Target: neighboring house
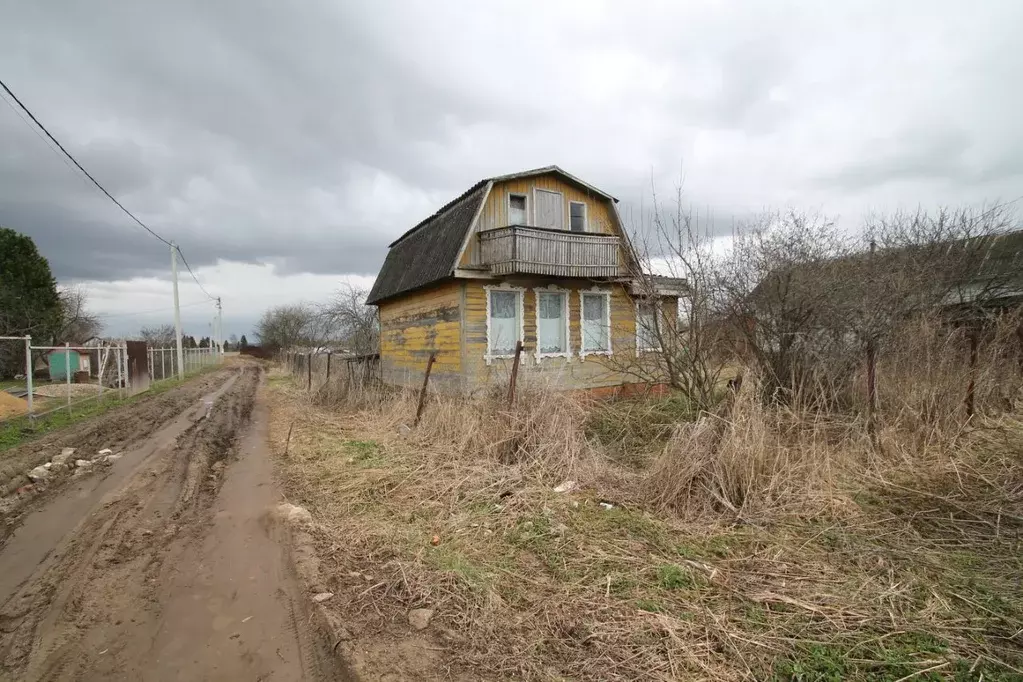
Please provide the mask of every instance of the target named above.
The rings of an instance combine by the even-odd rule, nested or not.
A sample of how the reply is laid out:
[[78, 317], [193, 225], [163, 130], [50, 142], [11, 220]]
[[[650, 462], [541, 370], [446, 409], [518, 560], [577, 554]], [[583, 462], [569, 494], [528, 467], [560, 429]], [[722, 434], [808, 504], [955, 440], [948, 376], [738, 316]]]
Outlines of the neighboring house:
[[668, 279], [659, 284], [657, 302], [641, 300], [631, 276], [639, 271], [637, 259], [621, 223], [615, 198], [555, 166], [484, 179], [393, 242], [366, 303], [378, 306], [381, 337], [380, 346], [381, 375], [385, 383], [415, 385], [421, 382], [430, 353], [437, 353], [430, 383], [448, 391], [471, 391], [507, 382], [517, 342], [522, 341], [521, 371], [548, 378], [555, 387], [567, 389], [604, 389], [634, 382], [629, 373], [620, 371], [624, 360], [649, 351], [656, 345], [642, 323], [637, 333], [637, 316], [648, 323], [656, 302], [668, 321], [674, 324], [682, 282]]

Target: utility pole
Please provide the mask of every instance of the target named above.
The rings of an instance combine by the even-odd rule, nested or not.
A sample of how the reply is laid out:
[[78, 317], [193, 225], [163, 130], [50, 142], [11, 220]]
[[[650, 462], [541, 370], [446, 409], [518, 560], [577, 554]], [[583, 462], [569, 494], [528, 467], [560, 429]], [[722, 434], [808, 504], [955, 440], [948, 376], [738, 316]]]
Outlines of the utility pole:
[[176, 352], [178, 364], [178, 373], [179, 379], [184, 379], [184, 359], [182, 341], [182, 335], [179, 304], [178, 281], [177, 252], [177, 245], [172, 241], [170, 245], [171, 251], [171, 256], [173, 287], [174, 318], [176, 341]]
[[216, 334], [217, 340], [217, 350], [221, 360], [223, 360], [223, 342], [222, 319], [222, 308], [221, 297], [218, 296], [216, 300], [217, 314]]

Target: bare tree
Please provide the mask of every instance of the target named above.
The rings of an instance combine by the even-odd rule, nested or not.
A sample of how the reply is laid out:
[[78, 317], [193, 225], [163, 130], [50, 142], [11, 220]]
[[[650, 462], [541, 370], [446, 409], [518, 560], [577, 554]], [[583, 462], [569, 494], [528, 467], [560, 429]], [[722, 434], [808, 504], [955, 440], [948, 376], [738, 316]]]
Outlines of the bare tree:
[[762, 384], [769, 395], [777, 396], [779, 391], [799, 394], [830, 378], [824, 370], [836, 369], [823, 358], [848, 358], [842, 350], [848, 341], [834, 323], [842, 318], [836, 305], [844, 280], [834, 265], [853, 252], [852, 240], [837, 230], [833, 222], [824, 215], [790, 211], [766, 213], [747, 223], [739, 225], [729, 252], [722, 260], [715, 283], [715, 306], [736, 354], [756, 366], [762, 376]]
[[346, 283], [335, 294], [333, 298], [319, 309], [319, 321], [329, 337], [347, 350], [357, 354], [366, 354], [378, 351], [379, 335], [376, 308], [364, 304], [369, 292]]
[[164, 324], [155, 326], [146, 326], [141, 329], [138, 336], [147, 343], [148, 346], [156, 348], [165, 348], [175, 345], [176, 341], [176, 334], [174, 325], [170, 324]]
[[60, 287], [58, 293], [60, 308], [59, 322], [54, 331], [53, 342], [64, 342], [81, 343], [92, 337], [99, 335], [103, 327], [102, 323], [96, 315], [87, 310], [88, 297], [86, 292], [81, 286], [75, 286]]
[[270, 351], [290, 348], [301, 345], [312, 346], [319, 346], [324, 338], [324, 334], [317, 320], [316, 310], [307, 303], [278, 305], [267, 310], [256, 325], [255, 334], [261, 346]]
[[716, 336], [721, 325], [715, 324], [713, 308], [716, 274], [709, 231], [683, 202], [682, 182], [677, 185], [671, 208], [661, 206], [655, 190], [651, 223], [633, 231], [632, 242], [638, 260], [631, 275], [633, 294], [637, 301], [635, 353], [620, 354], [610, 359], [610, 364], [619, 372], [649, 383], [665, 382], [684, 393], [701, 408], [709, 408], [714, 400], [722, 365]]

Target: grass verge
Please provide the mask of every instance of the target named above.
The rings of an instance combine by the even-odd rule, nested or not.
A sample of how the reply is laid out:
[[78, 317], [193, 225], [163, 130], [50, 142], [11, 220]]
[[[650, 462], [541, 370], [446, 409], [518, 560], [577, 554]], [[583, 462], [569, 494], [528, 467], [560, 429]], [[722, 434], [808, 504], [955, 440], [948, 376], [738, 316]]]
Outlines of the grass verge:
[[[720, 496], [726, 504], [682, 515], [650, 500], [648, 457], [630, 457], [629, 451], [677, 453], [685, 410], [669, 405], [604, 405], [582, 414], [552, 398], [519, 401], [531, 406], [512, 416], [470, 404], [433, 400], [418, 430], [406, 431], [415, 409], [413, 397], [396, 393], [345, 412], [315, 406], [295, 380], [270, 374], [271, 442], [289, 501], [308, 507], [326, 589], [340, 596], [327, 603], [352, 633], [346, 650], [412, 640], [438, 655], [365, 665], [358, 671], [365, 677], [570, 680], [701, 679], [809, 680], [1023, 680], [1023, 572], [1020, 455], [1023, 451], [1023, 423], [1008, 418], [961, 445], [963, 457], [923, 478], [911, 470], [902, 477], [878, 475], [898, 468], [861, 468], [814, 480], [813, 505], [774, 502], [782, 514], [737, 514], [738, 490], [752, 501], [754, 474], [724, 494], [702, 490], [716, 481], [703, 470], [692, 476], [690, 495]], [[407, 613], [420, 607], [434, 610], [426, 644], [408, 627]], [[745, 426], [732, 449], [753, 448], [757, 429]], [[579, 483], [572, 492], [556, 493], [554, 487], [569, 477]], [[669, 430], [642, 416], [668, 414]], [[791, 495], [799, 488], [771, 487]], [[737, 458], [739, 471], [751, 463]]]

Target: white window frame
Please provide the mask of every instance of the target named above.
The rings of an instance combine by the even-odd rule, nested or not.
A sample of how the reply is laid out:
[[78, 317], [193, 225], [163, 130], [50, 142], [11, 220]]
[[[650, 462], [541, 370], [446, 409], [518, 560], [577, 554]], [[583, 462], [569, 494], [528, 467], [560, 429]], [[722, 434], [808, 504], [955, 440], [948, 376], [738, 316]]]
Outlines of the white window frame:
[[[537, 340], [536, 342], [535, 357], [538, 364], [543, 358], [562, 357], [570, 360], [572, 355], [570, 328], [570, 290], [552, 284], [545, 287], [533, 288], [534, 296]], [[542, 353], [539, 336], [540, 320], [539, 293], [562, 293], [564, 326], [565, 352]]]
[[[590, 289], [578, 291], [579, 297], [579, 315], [580, 343], [579, 356], [581, 360], [590, 355], [600, 355], [609, 356], [613, 355], [612, 344], [611, 315], [612, 292], [607, 289], [603, 289], [595, 286]], [[585, 337], [584, 326], [585, 322], [584, 299], [584, 295], [602, 295], [606, 298], [605, 313], [605, 323], [607, 330], [607, 350], [587, 350], [585, 346]]]
[[525, 206], [524, 225], [530, 225], [530, 213], [531, 203], [529, 193], [513, 192], [515, 193], [508, 193], [506, 199], [506, 207], [509, 226], [513, 224], [510, 217], [511, 207], [511, 201], [512, 197], [522, 197], [525, 201]]
[[[637, 298], [635, 302], [635, 315], [636, 335], [635, 344], [637, 353], [652, 352], [662, 352], [661, 346], [641, 347], [640, 342], [640, 312], [644, 304], [652, 305], [655, 318], [661, 312], [663, 318], [663, 304], [661, 304], [659, 299], [654, 299], [655, 302], [645, 298]], [[663, 319], [655, 324], [663, 325]], [[663, 326], [660, 327], [663, 334]], [[655, 343], [660, 339], [654, 339]]]
[[572, 223], [571, 225], [572, 215], [571, 208], [573, 204], [579, 204], [583, 206], [583, 228], [582, 233], [589, 233], [588, 216], [588, 207], [585, 201], [574, 201], [570, 200], [568, 203], [568, 219], [567, 230], [572, 233]]
[[515, 354], [497, 354], [491, 353], [491, 291], [518, 293], [517, 313], [519, 330], [518, 341], [524, 343], [524, 300], [525, 288], [512, 286], [506, 282], [496, 285], [488, 285], [484, 286], [486, 302], [486, 347], [484, 358], [487, 365], [491, 364], [493, 360], [513, 358]]
[[[559, 195], [561, 198], [561, 207], [563, 214], [563, 225], [565, 225], [564, 220], [566, 216], [564, 213], [566, 208], [565, 203], [565, 197], [563, 192], [556, 190], [549, 190], [534, 186], [532, 189], [533, 199], [532, 203], [533, 209], [531, 226], [540, 227], [543, 229], [560, 229], [558, 228], [552, 228], [541, 226], [537, 222], [535, 214], [535, 208], [537, 204], [536, 199], [536, 192], [541, 191]], [[570, 230], [570, 224], [562, 228], [559, 228], [563, 231]]]

